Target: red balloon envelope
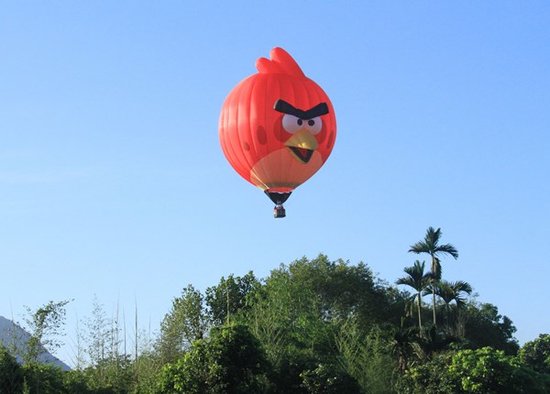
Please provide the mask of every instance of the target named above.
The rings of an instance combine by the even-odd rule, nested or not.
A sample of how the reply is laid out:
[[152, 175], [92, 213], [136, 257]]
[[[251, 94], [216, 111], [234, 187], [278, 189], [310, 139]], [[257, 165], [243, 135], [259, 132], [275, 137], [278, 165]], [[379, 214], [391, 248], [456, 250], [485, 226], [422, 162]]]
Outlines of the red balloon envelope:
[[228, 95], [223, 105], [219, 122], [219, 137], [224, 154], [231, 165], [242, 177], [265, 192], [275, 204], [275, 217], [285, 217], [285, 212], [282, 205], [294, 190], [319, 170], [331, 153], [336, 137], [336, 121], [333, 107], [326, 93], [313, 81], [306, 77], [294, 59], [283, 48], [274, 48], [271, 52], [271, 59], [261, 58], [256, 61], [257, 73], [241, 81]]

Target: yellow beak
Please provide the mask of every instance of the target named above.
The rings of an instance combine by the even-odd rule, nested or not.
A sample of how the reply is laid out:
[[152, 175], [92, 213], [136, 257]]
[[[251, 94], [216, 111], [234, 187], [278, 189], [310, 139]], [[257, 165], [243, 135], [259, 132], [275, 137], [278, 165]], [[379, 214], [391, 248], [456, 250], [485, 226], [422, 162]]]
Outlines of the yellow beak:
[[302, 129], [296, 133], [284, 144], [288, 147], [293, 147], [297, 148], [313, 150], [317, 149], [318, 145], [317, 141], [311, 133], [304, 129]]

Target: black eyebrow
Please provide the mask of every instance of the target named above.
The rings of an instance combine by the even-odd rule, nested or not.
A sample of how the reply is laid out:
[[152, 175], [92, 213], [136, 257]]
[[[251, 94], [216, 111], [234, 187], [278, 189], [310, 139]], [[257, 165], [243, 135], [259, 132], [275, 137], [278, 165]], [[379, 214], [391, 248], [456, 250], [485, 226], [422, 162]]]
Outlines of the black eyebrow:
[[287, 102], [279, 98], [274, 105], [274, 109], [279, 112], [292, 115], [305, 120], [314, 118], [319, 116], [324, 115], [329, 113], [328, 105], [324, 102], [317, 105], [306, 111], [299, 109], [293, 106]]

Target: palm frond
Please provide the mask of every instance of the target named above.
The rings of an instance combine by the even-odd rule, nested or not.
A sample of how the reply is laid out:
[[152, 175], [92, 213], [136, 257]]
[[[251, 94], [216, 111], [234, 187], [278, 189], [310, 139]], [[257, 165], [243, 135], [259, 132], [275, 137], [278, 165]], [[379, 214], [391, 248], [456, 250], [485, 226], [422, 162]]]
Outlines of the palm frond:
[[398, 285], [406, 285], [410, 287], [415, 287], [415, 284], [412, 278], [410, 277], [404, 277], [397, 279], [395, 283]]
[[412, 288], [418, 292], [421, 292], [427, 285], [429, 281], [429, 276], [424, 272], [425, 266], [425, 261], [420, 262], [419, 260], [416, 260], [413, 266], [407, 267], [404, 268], [404, 271], [408, 276], [403, 277], [396, 280], [396, 285], [404, 285], [408, 286]]
[[473, 290], [471, 286], [468, 282], [462, 281], [457, 281], [455, 282], [451, 282], [451, 286], [455, 291], [467, 293], [469, 295], [471, 294]]
[[459, 255], [457, 249], [451, 244], [442, 244], [444, 245], [439, 245], [437, 248], [437, 252], [435, 253], [443, 253], [448, 254], [455, 258], [456, 259], [458, 259]]
[[410, 248], [408, 252], [412, 252], [417, 254], [424, 253], [429, 253], [430, 247], [425, 242], [421, 241], [418, 242], [410, 246]]

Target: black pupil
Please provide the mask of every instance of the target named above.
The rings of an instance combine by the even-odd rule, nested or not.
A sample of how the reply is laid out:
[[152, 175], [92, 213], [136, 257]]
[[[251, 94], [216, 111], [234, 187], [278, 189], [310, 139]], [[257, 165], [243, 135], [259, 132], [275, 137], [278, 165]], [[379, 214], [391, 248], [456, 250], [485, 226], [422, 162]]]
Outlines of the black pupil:
[[[309, 126], [313, 126], [315, 123], [316, 122], [312, 119], [310, 119], [307, 121]], [[297, 119], [297, 123], [300, 127], [303, 123], [303, 120], [301, 119]]]

